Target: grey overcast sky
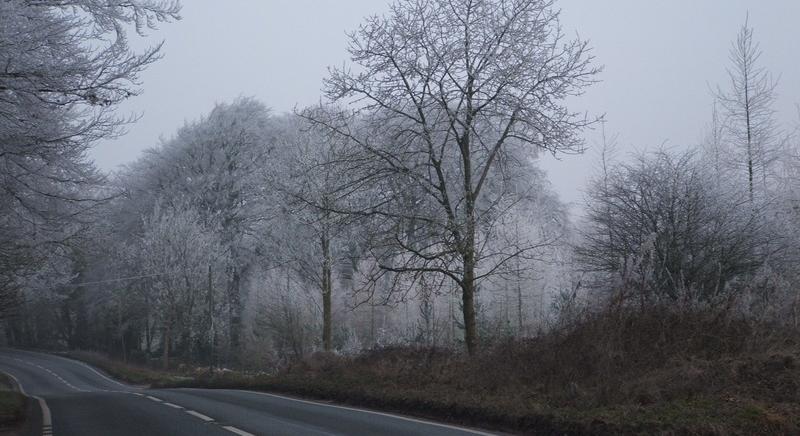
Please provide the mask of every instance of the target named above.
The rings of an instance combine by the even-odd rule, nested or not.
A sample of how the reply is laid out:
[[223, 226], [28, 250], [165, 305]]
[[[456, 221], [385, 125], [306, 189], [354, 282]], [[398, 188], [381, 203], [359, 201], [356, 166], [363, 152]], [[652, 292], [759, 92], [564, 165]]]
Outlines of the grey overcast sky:
[[[663, 144], [679, 147], [697, 144], [711, 115], [710, 85], [725, 84], [728, 50], [748, 12], [755, 36], [764, 52], [761, 65], [780, 77], [777, 107], [779, 120], [785, 125], [799, 120], [796, 106], [800, 101], [800, 26], [800, 0], [559, 0], [564, 30], [590, 40], [598, 63], [606, 67], [597, 84], [573, 104], [574, 109], [607, 116], [606, 132], [617, 133], [620, 152], [656, 147]], [[182, 20], [150, 32], [146, 40], [132, 41], [139, 48], [165, 39], [164, 57], [141, 75], [144, 93], [123, 105], [123, 111], [143, 114], [141, 119], [123, 138], [98, 145], [91, 154], [101, 168], [109, 171], [138, 157], [143, 150], [158, 144], [160, 137], [168, 137], [185, 122], [207, 114], [216, 102], [228, 102], [239, 96], [256, 96], [277, 113], [319, 101], [321, 84], [329, 65], [339, 65], [347, 60], [345, 31], [356, 29], [364, 16], [386, 11], [389, 0], [183, 0]], [[560, 161], [544, 156], [541, 164], [564, 201], [578, 206], [583, 200], [582, 190], [597, 158], [598, 131], [586, 133], [588, 151], [583, 155], [563, 156]]]

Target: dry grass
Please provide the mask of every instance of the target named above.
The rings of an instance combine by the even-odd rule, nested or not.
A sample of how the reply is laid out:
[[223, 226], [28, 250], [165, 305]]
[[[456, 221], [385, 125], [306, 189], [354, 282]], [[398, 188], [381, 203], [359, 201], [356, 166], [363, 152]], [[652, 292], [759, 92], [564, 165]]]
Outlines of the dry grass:
[[6, 374], [0, 372], [0, 430], [3, 430], [17, 427], [26, 417], [26, 400], [24, 396], [14, 390], [14, 384]]
[[495, 344], [473, 358], [447, 350], [402, 347], [374, 350], [353, 358], [320, 353], [276, 375], [248, 376], [234, 373], [163, 385], [183, 385], [271, 390], [327, 399], [513, 431], [550, 434], [800, 434], [800, 343], [797, 332], [771, 326], [754, 326], [746, 322], [703, 312], [677, 313], [655, 310], [643, 313], [618, 312], [593, 315], [564, 330], [533, 339]]
[[160, 371], [138, 365], [130, 364], [114, 360], [103, 354], [89, 351], [72, 351], [62, 354], [66, 357], [85, 362], [98, 368], [115, 378], [131, 384], [138, 385], [164, 384], [170, 382], [175, 382], [187, 378], [177, 374]]

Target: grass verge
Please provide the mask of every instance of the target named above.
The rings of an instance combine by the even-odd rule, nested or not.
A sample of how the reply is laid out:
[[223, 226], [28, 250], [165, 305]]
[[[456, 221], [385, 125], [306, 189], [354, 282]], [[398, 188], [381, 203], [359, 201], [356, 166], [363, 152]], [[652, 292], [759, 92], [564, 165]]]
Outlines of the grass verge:
[[177, 374], [154, 370], [145, 367], [121, 362], [110, 358], [100, 353], [85, 351], [70, 351], [68, 352], [60, 353], [60, 355], [87, 363], [98, 368], [113, 377], [117, 379], [133, 385], [147, 386], [157, 384], [177, 383], [187, 378]]
[[250, 389], [286, 393], [514, 432], [537, 434], [646, 435], [800, 435], [800, 334], [775, 326], [755, 326], [747, 322], [704, 312], [674, 313], [664, 309], [650, 312], [618, 312], [592, 315], [564, 329], [532, 339], [510, 341], [485, 347], [476, 357], [448, 350], [407, 347], [385, 348], [348, 357], [320, 353], [276, 374], [249, 376], [238, 373], [207, 375], [188, 380], [158, 384], [168, 386]]
[[15, 427], [25, 420], [26, 416], [26, 400], [25, 396], [15, 390], [15, 385], [9, 377], [4, 373], [0, 372], [0, 429], [7, 429]]
[[[676, 314], [664, 311], [628, 313], [620, 312], [594, 315], [563, 329], [533, 339], [509, 341], [485, 347], [478, 355], [470, 357], [451, 350], [410, 347], [382, 348], [349, 357], [323, 353], [314, 355], [275, 374], [249, 375], [233, 371], [185, 378], [155, 373], [142, 378], [156, 387], [189, 387], [246, 389], [288, 394], [419, 416], [449, 422], [527, 434], [550, 435], [800, 435], [800, 334], [777, 326], [755, 326], [747, 322], [701, 312]], [[103, 368], [113, 375], [122, 373], [114, 364]]]

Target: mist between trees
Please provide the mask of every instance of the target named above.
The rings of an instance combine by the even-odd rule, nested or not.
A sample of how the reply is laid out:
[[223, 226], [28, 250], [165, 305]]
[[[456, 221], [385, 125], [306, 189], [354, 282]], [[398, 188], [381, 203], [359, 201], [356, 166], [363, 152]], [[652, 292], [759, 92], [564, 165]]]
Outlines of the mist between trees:
[[138, 55], [127, 47], [125, 29], [133, 24], [138, 31], [178, 18], [178, 3], [141, 0], [114, 5], [88, 0], [70, 2], [11, 0], [0, 3], [0, 93], [0, 164], [3, 170], [0, 198], [0, 285], [6, 341], [12, 345], [101, 350], [126, 359], [252, 367], [278, 367], [321, 350], [347, 353], [394, 344], [417, 344], [478, 352], [483, 345], [510, 338], [530, 337], [568, 327], [588, 313], [615, 308], [675, 311], [701, 308], [797, 328], [800, 305], [797, 283], [800, 159], [792, 126], [777, 126], [772, 108], [777, 82], [757, 64], [760, 51], [746, 23], [731, 48], [730, 82], [719, 86], [706, 140], [695, 148], [615, 156], [613, 139], [603, 142], [596, 175], [589, 187], [585, 218], [572, 220], [537, 164], [538, 155], [583, 152], [583, 130], [603, 127], [600, 119], [571, 111], [565, 103], [601, 78], [588, 42], [563, 35], [554, 0], [399, 0], [385, 16], [370, 17], [349, 37], [350, 64], [330, 70], [321, 104], [286, 114], [271, 113], [267, 103], [249, 97], [217, 105], [208, 115], [188, 123], [119, 172], [104, 176], [87, 160], [85, 151], [99, 140], [120, 134], [132, 120], [118, 117], [115, 106], [138, 93], [137, 73], [160, 56], [160, 45]]

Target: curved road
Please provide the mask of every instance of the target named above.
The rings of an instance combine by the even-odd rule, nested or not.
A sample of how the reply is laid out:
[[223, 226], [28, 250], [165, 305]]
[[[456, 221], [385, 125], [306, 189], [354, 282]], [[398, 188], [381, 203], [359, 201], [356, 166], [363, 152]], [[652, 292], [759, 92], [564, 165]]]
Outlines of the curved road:
[[3, 348], [0, 352], [0, 369], [16, 379], [26, 394], [37, 399], [40, 405], [36, 413], [35, 436], [148, 435], [190, 436], [207, 435], [239, 436], [256, 435], [423, 435], [429, 436], [462, 435], [486, 435], [490, 433], [388, 414], [295, 399], [258, 392], [234, 390], [180, 389], [149, 390], [123, 384], [109, 378], [93, 368], [80, 362], [52, 355]]

